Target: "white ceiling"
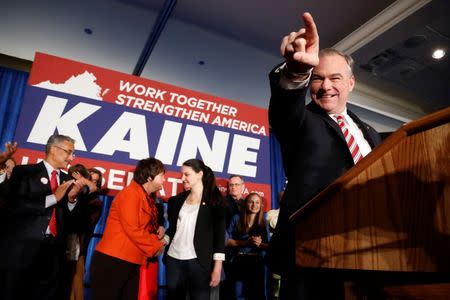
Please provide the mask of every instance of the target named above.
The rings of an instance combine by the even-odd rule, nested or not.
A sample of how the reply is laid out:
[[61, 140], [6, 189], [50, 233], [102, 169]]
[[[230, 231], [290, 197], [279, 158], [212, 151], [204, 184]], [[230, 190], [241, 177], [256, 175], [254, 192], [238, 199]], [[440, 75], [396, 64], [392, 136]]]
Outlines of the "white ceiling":
[[[385, 27], [379, 35], [368, 38], [359, 48], [352, 51], [358, 65], [356, 74], [365, 85], [394, 98], [406, 98], [422, 111], [428, 113], [450, 105], [447, 94], [442, 92], [450, 80], [449, 57], [438, 63], [427, 58], [431, 47], [439, 43], [449, 50], [450, 25], [448, 20], [450, 15], [448, 0], [339, 0], [276, 0], [251, 0], [239, 1], [205, 0], [178, 0], [168, 22], [175, 21], [199, 27], [217, 36], [233, 40], [267, 53], [268, 57], [279, 57], [278, 46], [282, 36], [299, 28], [301, 11], [310, 11], [314, 16], [320, 32], [321, 47], [331, 47], [352, 34], [367, 22], [386, 14], [385, 8], [400, 4], [410, 8], [417, 6], [394, 24]], [[0, 4], [0, 53], [32, 62], [35, 50], [132, 74], [153, 29], [160, 11], [171, 0], [83, 0], [73, 1], [41, 0], [3, 0]], [[186, 41], [163, 30], [160, 38], [180, 40], [178, 55], [182, 55], [184, 60], [199, 60], [195, 53], [182, 51]], [[406, 48], [403, 42], [414, 35], [425, 35], [425, 43], [415, 48]], [[141, 76], [148, 76], [152, 58], [151, 54]], [[85, 28], [92, 30], [92, 34], [85, 34]], [[387, 17], [386, 24], [396, 17]], [[210, 41], [205, 41], [204, 47], [209, 47]], [[220, 77], [220, 69], [214, 76]], [[171, 49], [158, 49], [163, 52]], [[273, 63], [271, 58], [267, 65]]]

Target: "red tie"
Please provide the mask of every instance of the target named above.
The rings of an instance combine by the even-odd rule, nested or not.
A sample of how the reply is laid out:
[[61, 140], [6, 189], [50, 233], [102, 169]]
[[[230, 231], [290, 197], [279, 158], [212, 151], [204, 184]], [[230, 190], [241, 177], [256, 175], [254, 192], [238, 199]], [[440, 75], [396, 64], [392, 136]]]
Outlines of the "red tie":
[[[57, 236], [56, 216], [56, 208], [54, 207], [52, 211], [52, 213], [49, 224], [49, 229], [52, 235], [55, 237]], [[53, 170], [51, 174], [51, 178], [50, 183], [52, 192], [53, 194], [56, 190], [58, 186], [57, 175], [57, 171], [55, 170]]]
[[353, 158], [355, 165], [363, 157], [361, 153], [358, 145], [352, 134], [349, 131], [346, 124], [344, 122], [344, 116], [339, 114], [335, 115], [338, 124], [341, 129], [348, 146], [349, 149]]

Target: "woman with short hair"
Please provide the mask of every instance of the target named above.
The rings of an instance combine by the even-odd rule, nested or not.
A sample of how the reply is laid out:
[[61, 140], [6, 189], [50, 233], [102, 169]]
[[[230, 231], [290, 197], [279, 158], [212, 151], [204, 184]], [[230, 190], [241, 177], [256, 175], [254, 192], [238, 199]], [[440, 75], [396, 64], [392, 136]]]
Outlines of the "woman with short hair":
[[165, 243], [163, 239], [159, 239], [157, 235], [158, 223], [158, 212], [151, 194], [163, 188], [165, 170], [162, 162], [154, 158], [148, 158], [139, 161], [135, 169], [133, 179], [129, 186], [125, 187], [116, 197], [112, 203], [103, 236], [94, 253], [91, 266], [91, 296], [92, 300], [101, 299], [137, 299], [138, 295], [140, 266], [146, 264], [147, 258], [159, 255], [163, 250]]

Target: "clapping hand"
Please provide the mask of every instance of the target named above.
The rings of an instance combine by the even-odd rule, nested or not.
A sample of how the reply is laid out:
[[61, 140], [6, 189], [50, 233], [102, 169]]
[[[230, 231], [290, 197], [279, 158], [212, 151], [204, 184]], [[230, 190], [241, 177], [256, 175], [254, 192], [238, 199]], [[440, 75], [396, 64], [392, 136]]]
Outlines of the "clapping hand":
[[2, 163], [6, 161], [16, 152], [17, 148], [17, 144], [16, 142], [12, 143], [13, 142], [9, 142], [5, 143], [5, 150], [4, 152], [0, 152], [0, 163]]
[[[59, 185], [54, 193], [55, 197], [58, 203], [62, 198], [63, 198], [67, 191], [72, 185], [75, 181], [72, 179], [73, 180], [66, 181]], [[72, 187], [71, 191], [71, 193], [73, 189]]]
[[257, 248], [261, 245], [262, 241], [262, 240], [261, 236], [251, 236], [249, 239], [249, 240], [253, 246], [257, 247]]

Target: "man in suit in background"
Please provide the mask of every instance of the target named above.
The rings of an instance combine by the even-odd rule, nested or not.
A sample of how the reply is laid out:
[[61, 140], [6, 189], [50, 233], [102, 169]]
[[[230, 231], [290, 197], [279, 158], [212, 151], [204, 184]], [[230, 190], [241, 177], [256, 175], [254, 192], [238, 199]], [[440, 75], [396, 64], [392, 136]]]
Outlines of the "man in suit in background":
[[[319, 52], [319, 35], [313, 17], [306, 12], [303, 16], [305, 27], [284, 37], [281, 44], [280, 49], [285, 61], [270, 73], [271, 95], [269, 110], [269, 122], [280, 142], [284, 166], [288, 182], [280, 207], [280, 212], [277, 227], [270, 243], [269, 264], [273, 273], [281, 272], [281, 299], [340, 299], [343, 286], [325, 273], [318, 276], [311, 274], [303, 275], [295, 266], [295, 240], [294, 231], [287, 218], [371, 151], [381, 140], [377, 132], [347, 109], [348, 98], [355, 85], [355, 78], [352, 71], [353, 61], [350, 57], [334, 49], [324, 49]], [[309, 86], [312, 102], [305, 107], [305, 98]]]
[[228, 182], [228, 191], [227, 195], [225, 199], [226, 207], [226, 227], [228, 227], [231, 221], [235, 214], [239, 214], [242, 205], [243, 199], [243, 194], [245, 187], [243, 177], [239, 175], [230, 175]]
[[76, 206], [76, 196], [82, 187], [62, 171], [74, 158], [74, 140], [68, 136], [60, 135], [53, 135], [48, 140], [46, 147], [46, 156], [43, 162], [32, 165], [19, 165], [15, 167], [9, 180], [8, 207], [5, 223], [1, 225], [0, 256], [0, 299], [61, 299], [60, 289], [61, 268], [65, 247], [65, 240], [63, 223], [65, 214]]
[[[225, 207], [226, 211], [225, 215], [226, 229], [230, 226], [231, 221], [236, 214], [239, 214], [243, 204], [244, 199], [243, 195], [245, 188], [243, 177], [239, 175], [230, 175], [228, 182], [228, 190], [227, 195], [225, 198]], [[215, 298], [211, 298], [211, 300], [219, 299], [232, 299], [234, 296], [234, 288], [231, 281], [227, 279], [231, 277], [230, 270], [230, 264], [229, 260], [230, 256], [229, 249], [226, 248], [226, 259], [223, 263], [223, 272], [225, 276], [222, 276], [222, 280], [220, 284], [220, 297], [213, 293], [212, 295], [215, 295]]]

